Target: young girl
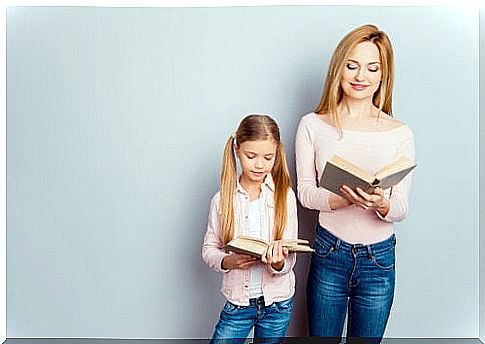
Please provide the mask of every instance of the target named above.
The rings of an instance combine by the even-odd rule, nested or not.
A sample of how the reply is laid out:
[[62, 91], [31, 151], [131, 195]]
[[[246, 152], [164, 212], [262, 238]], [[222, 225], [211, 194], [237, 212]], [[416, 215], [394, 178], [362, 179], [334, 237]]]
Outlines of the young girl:
[[[265, 338], [273, 342], [281, 341], [285, 335], [290, 321], [295, 282], [295, 277], [292, 270], [296, 260], [295, 254], [282, 247], [282, 239], [297, 239], [297, 227], [296, 198], [292, 190], [283, 146], [276, 122], [270, 116], [251, 114], [242, 120], [237, 130], [227, 141], [224, 153], [220, 186], [220, 191], [212, 198], [207, 229], [202, 249], [202, 257], [211, 268], [222, 273], [222, 285], [221, 290], [227, 301], [222, 310], [212, 338], [212, 342], [228, 339], [231, 343], [244, 341], [254, 326], [254, 338]], [[262, 238], [271, 243], [265, 255], [260, 260], [246, 255], [226, 252], [221, 248], [232, 239], [240, 235]], [[237, 178], [236, 155], [240, 163], [242, 174]]]

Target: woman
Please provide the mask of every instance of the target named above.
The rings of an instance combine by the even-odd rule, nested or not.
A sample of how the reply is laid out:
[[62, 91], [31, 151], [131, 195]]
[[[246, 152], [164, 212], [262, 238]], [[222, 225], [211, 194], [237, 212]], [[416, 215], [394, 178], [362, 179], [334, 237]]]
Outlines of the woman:
[[310, 335], [335, 338], [328, 341], [338, 343], [342, 334], [346, 314], [348, 314], [347, 329], [348, 343], [360, 337], [359, 342], [378, 343], [383, 336], [393, 300], [395, 279], [395, 236], [393, 232], [393, 222], [401, 221], [408, 213], [408, 196], [412, 178], [410, 174], [394, 187], [384, 190], [378, 188], [370, 195], [359, 189], [353, 190], [344, 185], [341, 189], [341, 196], [319, 187], [317, 181], [321, 178], [326, 162], [335, 154], [372, 173], [403, 155], [415, 161], [413, 134], [410, 128], [392, 117], [393, 53], [391, 44], [386, 34], [373, 25], [364, 25], [353, 30], [344, 37], [337, 47], [331, 60], [324, 87], [322, 98], [315, 112], [308, 114], [301, 119], [296, 138], [297, 187], [299, 200], [305, 208], [320, 210], [316, 229], [315, 252], [312, 257], [307, 286], [307, 300]]

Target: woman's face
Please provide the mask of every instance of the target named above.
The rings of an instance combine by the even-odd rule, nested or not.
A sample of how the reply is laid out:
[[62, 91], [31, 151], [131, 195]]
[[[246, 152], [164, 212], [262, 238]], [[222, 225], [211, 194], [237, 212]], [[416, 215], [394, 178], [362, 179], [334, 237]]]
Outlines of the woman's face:
[[372, 101], [372, 97], [379, 87], [382, 76], [380, 57], [379, 51], [376, 45], [371, 42], [361, 42], [352, 51], [345, 64], [341, 80], [341, 86], [346, 97], [354, 99], [365, 99], [370, 98]]

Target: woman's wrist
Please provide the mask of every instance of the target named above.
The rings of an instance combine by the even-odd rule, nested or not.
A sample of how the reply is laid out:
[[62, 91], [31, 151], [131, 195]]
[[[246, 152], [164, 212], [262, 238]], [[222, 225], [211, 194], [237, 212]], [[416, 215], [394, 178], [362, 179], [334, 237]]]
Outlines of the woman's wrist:
[[385, 198], [383, 198], [383, 200], [381, 204], [380, 203], [376, 209], [376, 211], [383, 217], [384, 217], [388, 214], [390, 206], [390, 201]]
[[351, 203], [350, 201], [345, 198], [338, 195], [332, 193], [332, 194], [329, 195], [329, 199], [328, 203], [329, 203], [331, 209], [333, 210], [345, 207], [350, 205]]

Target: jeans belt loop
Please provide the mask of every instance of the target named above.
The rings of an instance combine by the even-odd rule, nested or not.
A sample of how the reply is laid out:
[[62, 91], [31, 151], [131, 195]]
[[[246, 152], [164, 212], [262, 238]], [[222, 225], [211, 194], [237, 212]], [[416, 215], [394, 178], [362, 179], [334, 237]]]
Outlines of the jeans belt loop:
[[261, 297], [257, 298], [256, 303], [258, 305], [265, 305], [264, 296], [259, 296]]
[[335, 245], [335, 249], [337, 252], [341, 244], [341, 240], [339, 239], [337, 239]]
[[374, 257], [373, 256], [373, 254], [372, 245], [366, 245], [368, 256], [370, 258]]

